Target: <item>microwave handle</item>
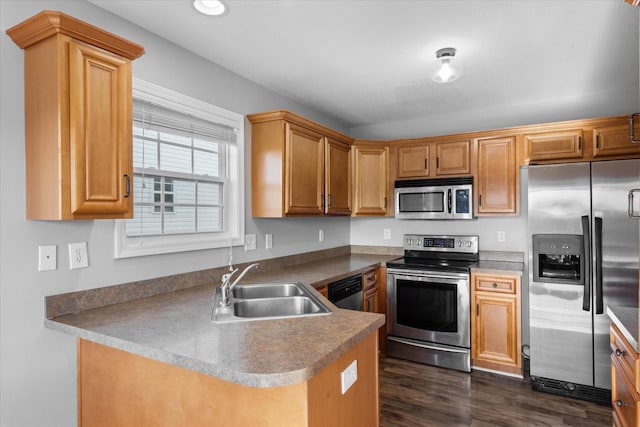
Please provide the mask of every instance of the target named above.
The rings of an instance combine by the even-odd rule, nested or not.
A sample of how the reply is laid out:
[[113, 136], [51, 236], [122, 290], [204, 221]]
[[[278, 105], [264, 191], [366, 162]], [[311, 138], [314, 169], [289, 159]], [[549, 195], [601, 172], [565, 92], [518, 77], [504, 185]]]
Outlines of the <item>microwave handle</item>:
[[447, 198], [448, 196], [448, 213], [452, 213], [452, 190], [450, 189], [448, 189]]

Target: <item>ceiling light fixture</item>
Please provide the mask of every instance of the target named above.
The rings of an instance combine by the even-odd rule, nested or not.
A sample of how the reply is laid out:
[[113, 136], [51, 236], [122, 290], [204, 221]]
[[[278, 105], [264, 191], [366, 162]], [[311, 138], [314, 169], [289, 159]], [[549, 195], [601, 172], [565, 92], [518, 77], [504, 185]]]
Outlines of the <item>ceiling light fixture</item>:
[[454, 81], [463, 75], [463, 67], [461, 59], [456, 57], [456, 49], [448, 47], [440, 49], [436, 52], [437, 63], [435, 71], [432, 74], [432, 79], [438, 83], [446, 83]]
[[222, 1], [216, 0], [194, 0], [193, 5], [196, 10], [203, 14], [213, 16], [218, 16], [224, 14], [226, 10], [226, 6]]

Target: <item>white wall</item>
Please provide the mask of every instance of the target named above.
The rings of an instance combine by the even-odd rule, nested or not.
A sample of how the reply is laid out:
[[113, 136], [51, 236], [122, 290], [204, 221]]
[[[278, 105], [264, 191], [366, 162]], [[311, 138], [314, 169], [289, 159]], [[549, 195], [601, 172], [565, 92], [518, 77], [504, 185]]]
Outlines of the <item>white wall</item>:
[[[134, 76], [239, 113], [246, 114], [281, 108], [292, 110], [335, 129], [345, 131], [343, 125], [282, 97], [147, 32], [85, 1], [37, 1], [1, 0], [0, 5], [1, 120], [0, 125], [0, 329], [1, 426], [66, 427], [76, 425], [76, 355], [75, 338], [43, 328], [43, 296], [99, 287], [225, 265], [227, 260], [228, 249], [191, 252], [182, 254], [113, 260], [113, 220], [60, 222], [25, 220], [23, 53], [5, 33], [8, 28], [45, 9], [59, 10], [143, 45], [147, 53], [133, 64]], [[240, 247], [234, 248], [234, 263], [341, 246], [349, 244], [349, 218], [277, 220], [253, 220], [250, 216], [250, 195], [248, 191], [246, 232], [258, 234], [258, 251], [246, 252]], [[90, 267], [72, 271], [68, 269], [67, 243], [87, 241]], [[37, 245], [57, 245], [58, 270], [46, 272], [37, 272]], [[264, 233], [272, 233], [274, 248], [268, 251], [264, 249]], [[250, 127], [246, 121], [246, 162], [250, 157]], [[325, 229], [325, 242], [318, 243], [318, 228]], [[246, 167], [245, 180], [250, 183], [250, 167]]]

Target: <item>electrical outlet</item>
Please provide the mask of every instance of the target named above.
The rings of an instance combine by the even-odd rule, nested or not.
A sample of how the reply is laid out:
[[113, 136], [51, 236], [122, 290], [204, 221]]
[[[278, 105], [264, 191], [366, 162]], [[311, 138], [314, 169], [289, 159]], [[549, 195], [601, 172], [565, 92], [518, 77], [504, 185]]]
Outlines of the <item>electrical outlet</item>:
[[325, 238], [325, 230], [323, 229], [319, 229], [318, 241], [321, 242], [323, 242]]
[[354, 360], [341, 374], [341, 391], [344, 395], [350, 387], [355, 383], [358, 377], [357, 368], [357, 360]]
[[245, 251], [256, 250], [256, 234], [248, 234], [246, 235], [245, 236]]
[[87, 242], [81, 242], [79, 243], [73, 243], [68, 245], [69, 251], [69, 264], [71, 270], [76, 269], [88, 267], [88, 263]]
[[265, 248], [267, 249], [271, 249], [273, 246], [273, 238], [272, 234], [266, 234], [265, 237]]
[[387, 240], [391, 239], [391, 230], [389, 229], [384, 229], [383, 232], [384, 239]]
[[56, 245], [49, 245], [45, 246], [39, 246], [39, 252], [38, 271], [56, 270], [57, 266], [56, 253]]
[[506, 235], [505, 231], [498, 231], [498, 242], [506, 242]]

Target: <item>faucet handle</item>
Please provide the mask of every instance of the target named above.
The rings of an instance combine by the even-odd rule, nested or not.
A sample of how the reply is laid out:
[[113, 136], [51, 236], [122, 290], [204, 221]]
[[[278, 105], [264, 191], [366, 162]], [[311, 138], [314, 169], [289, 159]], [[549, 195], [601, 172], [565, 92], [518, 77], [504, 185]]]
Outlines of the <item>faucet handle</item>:
[[238, 271], [238, 267], [230, 272], [226, 273], [222, 275], [222, 282], [228, 282], [231, 277]]

